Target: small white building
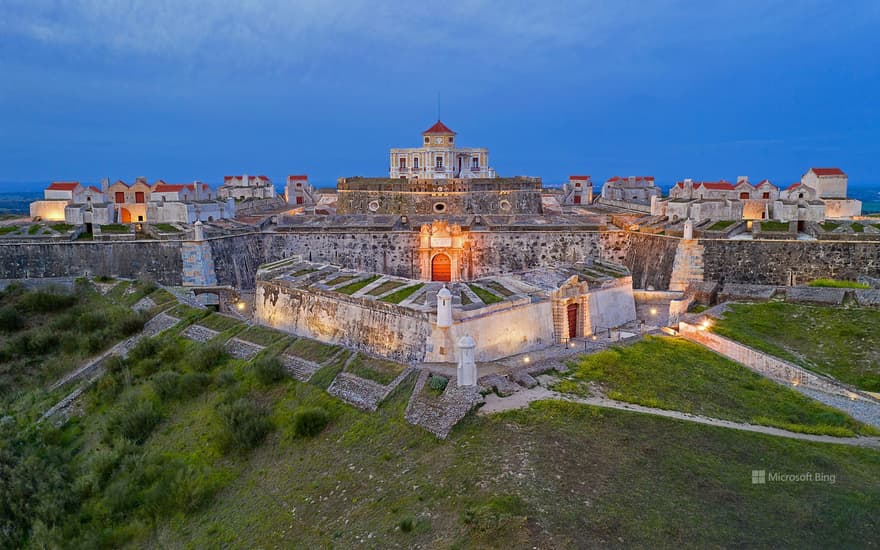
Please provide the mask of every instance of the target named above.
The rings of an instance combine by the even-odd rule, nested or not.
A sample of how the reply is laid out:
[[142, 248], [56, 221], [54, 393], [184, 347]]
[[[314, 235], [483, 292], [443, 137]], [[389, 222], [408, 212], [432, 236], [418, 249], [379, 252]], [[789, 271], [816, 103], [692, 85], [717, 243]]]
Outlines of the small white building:
[[647, 206], [651, 204], [652, 197], [658, 197], [663, 196], [660, 188], [655, 185], [655, 178], [652, 176], [630, 176], [626, 177], [614, 176], [606, 181], [602, 189], [602, 197], [604, 200], [625, 202]]
[[593, 202], [593, 184], [590, 175], [571, 175], [568, 182], [563, 187], [563, 195], [562, 204], [567, 205], [572, 205], [589, 204]]
[[304, 206], [312, 206], [318, 203], [318, 197], [316, 191], [310, 184], [308, 180], [308, 176], [303, 173], [298, 175], [288, 175], [285, 190], [285, 199], [288, 204]]
[[232, 198], [237, 200], [256, 199], [268, 199], [276, 197], [276, 192], [270, 179], [266, 175], [252, 176], [245, 175], [238, 176], [225, 176], [223, 185], [218, 188], [217, 194], [219, 198], [223, 199]]

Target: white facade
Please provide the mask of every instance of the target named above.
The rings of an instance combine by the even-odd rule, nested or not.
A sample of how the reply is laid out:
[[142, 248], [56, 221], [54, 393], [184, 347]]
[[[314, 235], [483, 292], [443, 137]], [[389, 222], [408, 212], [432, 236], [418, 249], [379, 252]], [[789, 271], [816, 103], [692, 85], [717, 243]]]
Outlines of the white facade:
[[270, 179], [265, 176], [249, 176], [245, 174], [240, 176], [225, 176], [223, 185], [218, 189], [217, 194], [220, 199], [232, 198], [237, 200], [274, 198], [276, 194], [274, 187]]
[[390, 153], [390, 177], [395, 179], [400, 178], [411, 179], [496, 178], [495, 170], [489, 167], [488, 148], [460, 148], [455, 146], [455, 133], [438, 120], [432, 127], [422, 133], [423, 146], [416, 148], [391, 148]]
[[313, 206], [319, 201], [317, 194], [313, 186], [309, 183], [307, 175], [304, 174], [300, 175], [288, 175], [285, 189], [285, 199], [287, 203], [292, 205]]

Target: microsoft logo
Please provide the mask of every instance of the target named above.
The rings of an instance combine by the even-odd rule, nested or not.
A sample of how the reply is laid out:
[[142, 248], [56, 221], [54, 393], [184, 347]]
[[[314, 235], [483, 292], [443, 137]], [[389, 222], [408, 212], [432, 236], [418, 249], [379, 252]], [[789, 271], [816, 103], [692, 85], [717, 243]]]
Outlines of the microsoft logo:
[[766, 484], [766, 470], [752, 470], [752, 484]]

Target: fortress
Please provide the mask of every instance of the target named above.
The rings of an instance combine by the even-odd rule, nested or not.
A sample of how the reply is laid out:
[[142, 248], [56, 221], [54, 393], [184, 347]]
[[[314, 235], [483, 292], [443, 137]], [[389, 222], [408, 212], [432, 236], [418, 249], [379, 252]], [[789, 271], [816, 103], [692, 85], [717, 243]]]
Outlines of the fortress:
[[[838, 169], [810, 169], [800, 182], [781, 191], [766, 180], [755, 186], [742, 177], [736, 184], [682, 182], [664, 199], [651, 176], [610, 178], [595, 196], [591, 176], [572, 176], [562, 189], [544, 188], [540, 177], [499, 177], [489, 163], [488, 149], [457, 147], [457, 134], [439, 121], [423, 133], [421, 147], [391, 149], [388, 178], [341, 177], [335, 193], [319, 193], [304, 175], [290, 175], [282, 197], [265, 176], [228, 176], [216, 192], [204, 184], [147, 184], [146, 178], [99, 187], [70, 182], [50, 185], [43, 200], [33, 204], [31, 225], [0, 235], [0, 278], [107, 276], [142, 277], [199, 291], [201, 297], [226, 309], [225, 288], [248, 300], [256, 321], [297, 334], [411, 362], [455, 360], [458, 340], [472, 336], [476, 360], [491, 360], [593, 335], [676, 319], [703, 284], [797, 285], [819, 277], [880, 278], [880, 223], [860, 216], [860, 204], [846, 197], [846, 175]], [[655, 307], [644, 308], [651, 300], [662, 300], [662, 312]]]

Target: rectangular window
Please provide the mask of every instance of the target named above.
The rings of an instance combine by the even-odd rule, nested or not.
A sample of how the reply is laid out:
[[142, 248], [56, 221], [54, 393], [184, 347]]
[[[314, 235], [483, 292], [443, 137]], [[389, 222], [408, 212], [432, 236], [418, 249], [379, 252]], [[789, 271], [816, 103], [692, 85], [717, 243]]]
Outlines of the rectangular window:
[[303, 197], [301, 196], [297, 196], [296, 199], [296, 204], [303, 204]]
[[115, 202], [118, 203], [125, 203], [125, 196], [124, 192], [116, 192], [115, 195]]
[[145, 201], [144, 192], [137, 192], [135, 193], [136, 203], [144, 203]]
[[740, 195], [740, 199], [743, 200], [749, 199], [749, 193], [747, 192], [741, 192]]
[[479, 160], [477, 157], [473, 157], [472, 160], [471, 165], [473, 169], [478, 169], [479, 167]]
[[768, 192], [764, 192], [762, 195], [763, 199], [770, 199], [770, 193]]
[[435, 160], [435, 169], [443, 169], [443, 157], [441, 156], [437, 156]]
[[404, 170], [407, 168], [407, 164], [406, 159], [405, 157], [400, 157], [399, 160], [399, 168], [400, 170]]

